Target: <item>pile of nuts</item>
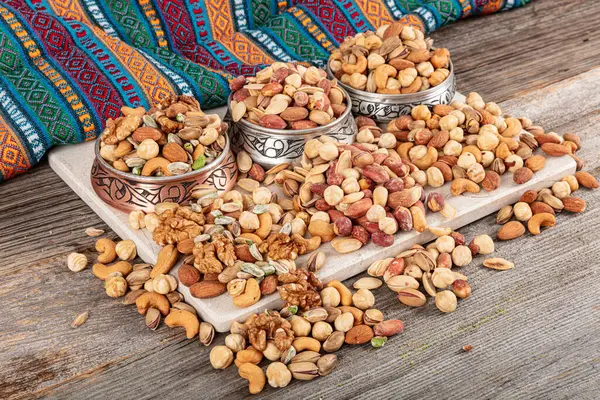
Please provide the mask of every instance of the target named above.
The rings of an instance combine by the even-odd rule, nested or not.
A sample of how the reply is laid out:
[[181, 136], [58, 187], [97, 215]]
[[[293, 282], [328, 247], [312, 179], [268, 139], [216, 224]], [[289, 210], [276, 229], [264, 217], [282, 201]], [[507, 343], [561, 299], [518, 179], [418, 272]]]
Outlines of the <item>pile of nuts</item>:
[[[214, 327], [209, 323], [200, 321], [194, 308], [184, 302], [181, 294], [176, 291], [178, 284], [176, 279], [168, 273], [174, 265], [177, 259], [177, 253], [166, 247], [159, 253], [157, 262], [154, 266], [147, 264], [130, 264], [137, 257], [137, 249], [135, 243], [131, 240], [124, 240], [116, 243], [108, 238], [99, 238], [94, 246], [98, 252], [97, 261], [92, 268], [93, 275], [104, 282], [106, 294], [113, 298], [123, 298], [123, 304], [130, 305], [135, 303], [139, 313], [145, 316], [146, 327], [155, 331], [164, 317], [164, 324], [170, 327], [181, 327], [185, 328], [187, 338], [192, 339], [198, 334], [202, 343], [208, 346], [214, 337]], [[84, 254], [76, 253], [71, 253], [67, 260], [67, 265], [70, 270], [76, 272], [84, 271], [88, 264], [87, 258]], [[89, 314], [86, 312], [79, 315], [72, 323], [73, 328], [81, 326], [88, 318]], [[87, 235], [98, 236], [104, 232], [97, 230], [90, 230]]]
[[178, 175], [199, 169], [215, 160], [222, 152], [226, 145], [227, 124], [223, 123], [218, 115], [206, 115], [201, 111], [199, 103], [192, 97], [182, 95], [168, 99], [147, 111], [142, 107], [135, 108], [122, 107], [122, 116], [114, 120], [110, 119], [106, 122], [106, 127], [101, 136], [100, 156], [117, 170], [143, 176], [167, 176]]
[[[293, 379], [306, 381], [330, 374], [337, 364], [337, 357], [334, 353], [345, 344], [354, 345], [369, 343], [376, 348], [384, 346], [389, 337], [401, 333], [405, 327], [401, 320], [385, 320], [382, 312], [374, 307], [375, 298], [368, 288], [376, 288], [363, 282], [355, 293], [338, 281], [332, 281], [319, 293], [323, 306], [309, 309], [300, 314], [297, 306], [288, 306], [279, 311], [266, 310], [264, 313], [254, 314], [243, 323], [233, 322], [229, 334], [225, 339], [225, 345], [215, 346], [210, 352], [210, 362], [215, 369], [225, 369], [235, 362], [240, 376], [249, 381], [249, 390], [251, 394], [261, 393], [267, 382], [274, 388], [285, 388]], [[270, 362], [265, 372], [259, 365], [264, 358]]]
[[377, 144], [381, 147], [387, 147], [389, 152], [394, 151], [410, 168], [410, 175], [419, 185], [437, 188], [451, 181], [451, 193], [456, 196], [465, 192], [478, 193], [482, 188], [486, 191], [493, 191], [500, 187], [502, 175], [507, 171], [513, 173], [512, 180], [518, 184], [527, 183], [536, 172], [545, 167], [546, 157], [533, 152], [539, 147], [549, 156], [571, 155], [581, 164], [575, 153], [580, 147], [580, 139], [576, 134], [565, 133], [563, 137], [553, 132], [546, 133], [542, 127], [533, 125], [529, 119], [504, 116], [499, 106], [491, 102], [485, 103], [477, 93], [469, 93], [465, 103], [455, 101], [448, 105], [436, 105], [430, 110], [427, 106], [421, 105], [414, 107], [410, 115], [402, 116], [390, 122], [387, 127], [388, 133], [382, 135], [380, 130], [366, 130], [356, 136], [357, 142], [364, 144]]
[[[453, 266], [460, 267], [468, 265], [476, 254], [488, 255], [494, 252], [494, 241], [487, 235], [478, 235], [471, 242], [467, 244], [463, 235], [448, 228], [435, 232], [439, 235], [436, 240], [425, 247], [416, 244], [410, 249], [399, 254], [394, 258], [388, 258], [371, 263], [367, 273], [374, 278], [362, 278], [358, 283], [363, 279], [375, 279], [381, 285], [379, 278], [383, 279], [388, 288], [397, 293], [398, 300], [403, 304], [413, 307], [423, 307], [427, 302], [426, 294], [434, 298], [436, 306], [440, 311], [446, 313], [455, 311], [457, 304], [457, 299], [467, 299], [471, 294], [471, 288], [465, 275], [452, 270]], [[494, 257], [485, 261], [484, 265], [495, 265], [499, 263], [509, 265], [513, 263]], [[422, 286], [424, 293], [418, 289]]]
[[347, 106], [346, 93], [337, 86], [337, 80], [328, 80], [326, 71], [313, 66], [308, 67], [298, 64], [277, 62], [260, 71], [253, 77], [238, 76], [229, 83], [232, 91], [230, 109], [233, 121], [237, 122], [243, 118], [249, 122], [271, 129], [288, 129], [297, 130], [308, 129], [329, 124], [345, 112]]
[[550, 188], [546, 188], [539, 191], [531, 190], [524, 192], [517, 203], [503, 207], [496, 216], [496, 222], [502, 226], [497, 233], [497, 238], [502, 241], [516, 239], [526, 233], [525, 223], [528, 230], [533, 236], [541, 233], [541, 228], [555, 226], [556, 222], [555, 214], [564, 210], [573, 213], [580, 213], [586, 210], [586, 202], [582, 199], [571, 195], [581, 187], [592, 189], [598, 188], [598, 181], [590, 173], [579, 171], [574, 175], [570, 175], [555, 183]]
[[420, 92], [439, 85], [447, 79], [450, 73], [450, 52], [445, 48], [432, 49], [433, 39], [425, 38], [423, 32], [410, 26], [405, 26], [400, 22], [396, 22], [390, 25], [382, 25], [376, 32], [368, 31], [359, 33], [355, 36], [346, 38], [339, 48], [333, 51], [329, 59], [329, 67], [333, 74], [344, 83], [356, 89], [374, 93], [387, 94], [406, 94]]

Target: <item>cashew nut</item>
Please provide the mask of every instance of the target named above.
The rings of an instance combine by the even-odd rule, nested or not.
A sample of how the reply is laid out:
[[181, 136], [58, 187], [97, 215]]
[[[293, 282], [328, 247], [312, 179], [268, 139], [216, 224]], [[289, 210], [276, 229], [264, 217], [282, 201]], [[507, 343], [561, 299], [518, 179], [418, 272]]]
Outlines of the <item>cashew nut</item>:
[[194, 314], [189, 311], [176, 309], [171, 309], [170, 312], [165, 319], [164, 323], [171, 328], [176, 327], [184, 327], [186, 331], [186, 337], [190, 339], [194, 338], [198, 333], [200, 324], [198, 318]]
[[351, 306], [352, 304], [352, 294], [350, 290], [341, 282], [338, 280], [334, 280], [329, 282], [326, 286], [335, 288], [339, 293], [340, 294], [341, 304], [344, 306]]
[[137, 309], [140, 314], [145, 315], [149, 308], [155, 308], [159, 310], [163, 316], [169, 315], [170, 308], [170, 304], [166, 296], [155, 292], [146, 292], [139, 296], [136, 300], [136, 305]]
[[397, 146], [396, 151], [400, 156], [401, 159], [406, 160], [410, 160], [409, 153], [410, 150], [414, 147], [414, 143], [412, 142], [402, 142]]
[[306, 350], [314, 351], [318, 353], [321, 348], [321, 343], [317, 339], [310, 337], [300, 337], [293, 340], [292, 346], [299, 352]]
[[120, 142], [119, 143], [113, 153], [116, 158], [120, 158], [130, 153], [133, 148], [133, 146], [129, 141], [125, 140]]
[[462, 154], [466, 153], [467, 152], [472, 153], [478, 163], [482, 163], [482, 158], [483, 156], [481, 151], [477, 146], [473, 145], [469, 145], [464, 147], [461, 153]]
[[367, 59], [365, 56], [361, 55], [357, 57], [357, 60], [355, 64], [350, 64], [346, 63], [342, 64], [342, 69], [346, 74], [351, 75], [354, 73], [358, 73], [362, 74], [367, 69], [368, 63]]
[[132, 266], [129, 262], [125, 261], [120, 261], [110, 266], [108, 266], [101, 263], [94, 264], [92, 270], [93, 275], [102, 280], [104, 280], [111, 274], [117, 272], [121, 273], [124, 277], [128, 275], [132, 270]]
[[459, 178], [452, 181], [451, 187], [451, 191], [452, 195], [456, 196], [460, 195], [465, 192], [476, 193], [480, 192], [480, 188], [478, 184], [468, 179], [464, 178]]
[[157, 261], [153, 268], [149, 277], [153, 278], [161, 274], [166, 275], [172, 269], [176, 262], [179, 254], [178, 250], [176, 249], [174, 245], [165, 245], [159, 252], [157, 257]]
[[522, 129], [522, 125], [520, 121], [518, 119], [511, 117], [505, 119], [506, 125], [507, 123], [507, 128], [501, 132], [502, 136], [511, 138], [516, 136], [519, 135]]
[[101, 238], [96, 242], [95, 246], [96, 250], [100, 253], [98, 257], [98, 262], [104, 264], [112, 262], [117, 258], [116, 247], [115, 242], [109, 239], [105, 238]]
[[501, 143], [505, 143], [511, 151], [516, 151], [519, 147], [519, 143], [521, 143], [521, 142], [511, 137], [509, 137], [499, 136], [500, 140]]
[[272, 226], [272, 222], [273, 223], [271, 214], [267, 212], [263, 213], [258, 216], [260, 225], [259, 224], [259, 228], [253, 233], [262, 239], [264, 239], [270, 234]]
[[529, 232], [533, 235], [539, 235], [541, 232], [541, 227], [555, 226], [556, 222], [555, 220], [555, 216], [549, 213], [538, 213], [529, 219], [528, 224], [527, 223]]
[[354, 324], [352, 325], [358, 325], [363, 323], [363, 318], [364, 312], [356, 307], [350, 306], [340, 306], [336, 308], [340, 309], [343, 313], [344, 313], [348, 312], [352, 314], [354, 318]]
[[430, 167], [437, 161], [438, 157], [438, 152], [436, 148], [432, 147], [428, 147], [426, 155], [421, 158], [418, 159], [413, 162], [420, 170], [424, 171], [428, 169]]
[[266, 380], [264, 373], [261, 368], [253, 364], [249, 363], [246, 363], [239, 366], [238, 374], [244, 379], [248, 380], [249, 384], [249, 392], [252, 394], [257, 394], [261, 392], [265, 386]]
[[397, 72], [395, 68], [388, 64], [382, 64], [375, 69], [374, 73], [374, 77], [375, 83], [378, 89], [382, 89], [386, 88], [388, 77], [396, 77]]
[[145, 163], [142, 169], [141, 176], [152, 176], [156, 171], [160, 171], [163, 176], [172, 176], [171, 172], [167, 168], [170, 163], [168, 160], [162, 157], [154, 157]]
[[244, 238], [253, 241], [256, 245], [260, 245], [262, 243], [262, 239], [255, 234], [253, 233], [243, 233], [239, 235], [240, 238]]
[[248, 348], [240, 351], [236, 353], [236, 357], [235, 362], [236, 366], [239, 367], [244, 364], [249, 363], [258, 365], [262, 361], [263, 357], [263, 353], [252, 346], [249, 346]]
[[233, 298], [233, 303], [236, 307], [245, 308], [250, 306], [256, 303], [261, 297], [261, 293], [259, 285], [257, 281], [253, 278], [247, 280], [244, 292], [243, 294]]

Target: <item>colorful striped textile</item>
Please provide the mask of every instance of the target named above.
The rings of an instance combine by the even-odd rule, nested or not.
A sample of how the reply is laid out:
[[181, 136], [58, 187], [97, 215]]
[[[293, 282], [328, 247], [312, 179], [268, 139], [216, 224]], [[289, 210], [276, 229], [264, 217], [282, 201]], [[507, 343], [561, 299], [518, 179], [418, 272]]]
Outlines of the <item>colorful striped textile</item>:
[[101, 132], [106, 119], [118, 117], [121, 106], [146, 107], [172, 94], [195, 95], [205, 109], [225, 104], [228, 94], [227, 80], [238, 74], [252, 74], [261, 67], [276, 60], [303, 60], [323, 65], [329, 53], [346, 37], [399, 19], [428, 32], [465, 17], [511, 9], [527, 4], [530, 0], [121, 0], [0, 0], [0, 182], [23, 172], [38, 162], [47, 150], [54, 145], [92, 140]]

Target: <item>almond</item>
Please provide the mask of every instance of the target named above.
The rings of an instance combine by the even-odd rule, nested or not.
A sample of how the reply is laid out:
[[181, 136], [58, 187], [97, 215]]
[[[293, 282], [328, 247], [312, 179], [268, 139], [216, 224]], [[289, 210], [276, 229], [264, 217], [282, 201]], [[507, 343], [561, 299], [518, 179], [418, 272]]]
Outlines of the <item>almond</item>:
[[178, 271], [178, 276], [180, 283], [187, 287], [191, 286], [200, 281], [201, 277], [200, 271], [191, 265], [187, 264], [182, 264]]
[[544, 135], [539, 135], [535, 137], [535, 138], [539, 145], [542, 145], [546, 143], [560, 144], [561, 142], [559, 138], [557, 136], [548, 134], [542, 134]]
[[544, 168], [546, 162], [546, 158], [540, 155], [534, 155], [530, 157], [525, 161], [525, 166], [532, 170], [534, 172], [540, 171], [540, 170]]
[[563, 138], [567, 141], [569, 141], [575, 143], [577, 147], [577, 149], [578, 151], [581, 147], [581, 140], [579, 136], [575, 134], [571, 133], [565, 133], [563, 136]]
[[180, 253], [185, 254], [192, 254], [195, 244], [194, 245], [194, 240], [189, 238], [178, 242], [177, 245], [177, 249]]
[[234, 247], [236, 257], [240, 260], [246, 262], [250, 262], [252, 263], [256, 261], [256, 260], [250, 252], [249, 247], [247, 244], [239, 244]]
[[588, 188], [594, 189], [599, 187], [599, 184], [596, 178], [592, 175], [587, 172], [581, 171], [575, 173], [575, 175], [578, 182], [581, 186]]
[[542, 150], [547, 154], [551, 156], [555, 156], [557, 157], [566, 155], [571, 154], [570, 148], [568, 148], [560, 144], [554, 143], [545, 143], [541, 145]]
[[136, 129], [133, 133], [132, 136], [135, 141], [139, 143], [146, 139], [151, 139], [157, 142], [162, 136], [162, 132], [157, 129], [150, 127], [145, 126]]
[[303, 107], [290, 107], [280, 113], [280, 117], [286, 121], [290, 122], [302, 120], [307, 118], [309, 113], [307, 109]]
[[485, 176], [482, 182], [481, 183], [482, 188], [486, 191], [492, 191], [497, 190], [501, 183], [501, 177], [495, 172], [491, 170], [489, 170], [485, 172]]
[[561, 199], [563, 203], [564, 207], [564, 210], [575, 213], [583, 212], [586, 208], [586, 203], [583, 199], [575, 197], [567, 197], [562, 199]]
[[276, 275], [269, 275], [262, 280], [260, 284], [260, 289], [261, 293], [263, 296], [268, 295], [274, 293], [277, 289], [278, 284], [278, 280]]
[[519, 198], [519, 202], [524, 202], [528, 204], [532, 204], [537, 198], [537, 192], [534, 190], [528, 190], [522, 194], [520, 200]]
[[510, 221], [501, 227], [496, 237], [500, 240], [511, 240], [521, 236], [525, 233], [525, 228], [521, 222], [517, 221]]
[[190, 292], [193, 297], [198, 298], [210, 298], [218, 296], [226, 291], [226, 285], [222, 284], [218, 280], [208, 281], [205, 280], [194, 284], [190, 287]]
[[515, 183], [519, 184], [523, 184], [527, 182], [532, 179], [533, 175], [533, 171], [529, 168], [527, 167], [523, 167], [516, 170], [513, 175], [513, 179]]
[[168, 142], [163, 148], [162, 153], [163, 157], [172, 162], [187, 162], [188, 158], [188, 154], [186, 150], [178, 144], [173, 142]]
[[555, 212], [553, 208], [547, 204], [543, 202], [538, 201], [534, 201], [534, 202], [530, 204], [530, 207], [533, 215], [541, 213], [549, 213], [555, 215]]
[[374, 336], [373, 330], [370, 326], [366, 325], [356, 325], [349, 330], [346, 334], [345, 339], [345, 343], [350, 344], [363, 344], [369, 342]]
[[433, 147], [439, 149], [440, 149], [448, 142], [449, 138], [449, 132], [446, 130], [440, 130], [442, 131], [437, 131], [437, 133], [433, 135], [433, 137], [429, 140], [427, 144], [429, 147]]

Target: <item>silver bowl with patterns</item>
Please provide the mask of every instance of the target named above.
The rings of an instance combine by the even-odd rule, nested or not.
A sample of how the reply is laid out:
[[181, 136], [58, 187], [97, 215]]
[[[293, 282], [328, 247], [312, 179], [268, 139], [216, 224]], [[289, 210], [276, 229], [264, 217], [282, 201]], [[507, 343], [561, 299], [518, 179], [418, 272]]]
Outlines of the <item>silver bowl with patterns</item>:
[[270, 168], [285, 162], [291, 162], [301, 159], [305, 143], [309, 140], [325, 135], [343, 143], [349, 144], [353, 143], [357, 130], [357, 126], [351, 111], [353, 107], [351, 98], [342, 87], [346, 98], [347, 106], [343, 114], [338, 118], [326, 125], [304, 130], [274, 129], [266, 128], [243, 119], [237, 122], [231, 122], [231, 95], [228, 101], [228, 110], [224, 119], [230, 126], [229, 134], [234, 152], [245, 150], [255, 162], [266, 168]]
[[[433, 106], [440, 104], [449, 104], [452, 100], [456, 92], [456, 82], [452, 63], [450, 60], [449, 71], [449, 75], [444, 82], [439, 85], [420, 92], [408, 94], [378, 94], [352, 88], [338, 80], [338, 85], [344, 89], [350, 96], [352, 100], [352, 111], [355, 116], [366, 116], [371, 118], [376, 121], [378, 125], [384, 126], [392, 120], [402, 115], [408, 115], [414, 106], [421, 105]], [[328, 66], [327, 71], [332, 78], [334, 76]]]

